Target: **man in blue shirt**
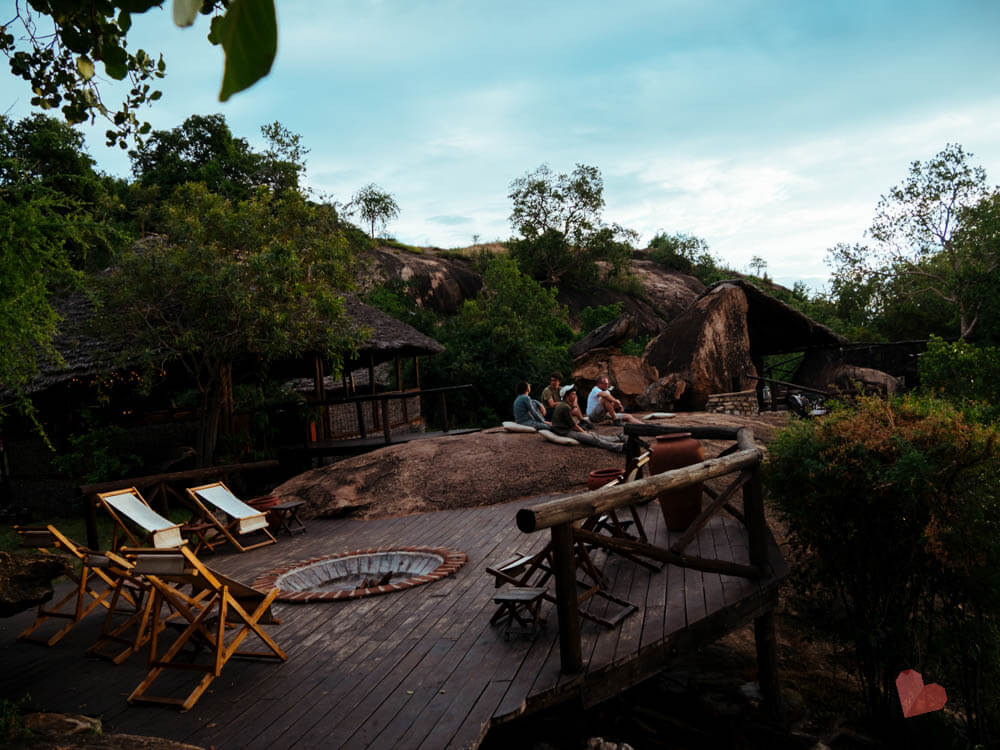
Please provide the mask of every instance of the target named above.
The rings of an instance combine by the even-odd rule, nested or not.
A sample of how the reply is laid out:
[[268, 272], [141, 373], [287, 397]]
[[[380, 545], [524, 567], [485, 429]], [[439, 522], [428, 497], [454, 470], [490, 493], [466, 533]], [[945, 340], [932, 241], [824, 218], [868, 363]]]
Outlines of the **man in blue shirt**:
[[517, 386], [517, 396], [513, 405], [514, 421], [519, 424], [533, 427], [537, 429], [549, 429], [550, 423], [544, 420], [544, 408], [540, 402], [530, 398], [530, 384], [525, 381], [520, 381]]

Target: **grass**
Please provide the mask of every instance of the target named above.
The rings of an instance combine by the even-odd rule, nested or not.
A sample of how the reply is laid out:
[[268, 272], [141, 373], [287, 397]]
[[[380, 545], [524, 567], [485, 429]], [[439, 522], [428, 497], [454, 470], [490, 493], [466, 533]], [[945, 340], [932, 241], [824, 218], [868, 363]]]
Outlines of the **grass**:
[[[55, 526], [60, 532], [76, 543], [86, 546], [87, 537], [85, 520], [81, 517], [58, 517], [21, 524], [28, 527], [43, 527], [49, 525]], [[102, 550], [111, 548], [114, 525], [113, 521], [106, 513], [98, 512], [97, 517], [98, 543], [97, 548]], [[25, 549], [20, 545], [20, 539], [13, 526], [0, 526], [0, 550], [14, 552]], [[174, 508], [168, 514], [168, 518], [175, 523], [183, 523], [189, 520], [191, 512], [184, 508]]]

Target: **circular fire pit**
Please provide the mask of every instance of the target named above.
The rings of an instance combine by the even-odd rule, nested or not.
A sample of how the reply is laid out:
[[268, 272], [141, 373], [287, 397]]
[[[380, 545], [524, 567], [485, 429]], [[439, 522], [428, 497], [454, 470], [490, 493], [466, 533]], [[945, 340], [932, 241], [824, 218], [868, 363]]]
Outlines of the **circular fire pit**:
[[387, 549], [366, 549], [326, 556], [298, 562], [289, 567], [275, 570], [254, 581], [254, 588], [265, 590], [277, 587], [279, 591], [278, 600], [292, 602], [336, 601], [392, 592], [435, 581], [453, 573], [465, 563], [467, 558], [463, 552], [445, 548], [423, 547], [402, 547]]

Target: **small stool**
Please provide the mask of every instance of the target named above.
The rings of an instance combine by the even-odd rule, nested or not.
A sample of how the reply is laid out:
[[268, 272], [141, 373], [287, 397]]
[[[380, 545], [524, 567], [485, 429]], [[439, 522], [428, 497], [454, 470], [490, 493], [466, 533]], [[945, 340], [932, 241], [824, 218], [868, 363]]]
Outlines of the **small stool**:
[[305, 533], [306, 529], [305, 525], [298, 516], [298, 509], [306, 503], [301, 500], [289, 500], [281, 503], [269, 506], [266, 510], [269, 512], [274, 512], [279, 521], [278, 528], [276, 533], [285, 531], [290, 537], [297, 533]]
[[[493, 600], [500, 606], [496, 615], [491, 619], [491, 623], [499, 622], [503, 615], [507, 617], [507, 624], [504, 631], [505, 640], [514, 634], [533, 635], [546, 623], [540, 616], [541, 603], [545, 594], [545, 588], [527, 587], [510, 587], [496, 593]], [[515, 630], [513, 626], [515, 622], [521, 626], [521, 630]]]

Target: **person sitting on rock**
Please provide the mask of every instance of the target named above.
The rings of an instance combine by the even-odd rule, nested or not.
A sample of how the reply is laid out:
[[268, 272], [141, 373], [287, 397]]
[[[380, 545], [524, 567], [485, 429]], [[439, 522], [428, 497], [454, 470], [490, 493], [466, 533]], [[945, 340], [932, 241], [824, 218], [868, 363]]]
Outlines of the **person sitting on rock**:
[[529, 397], [531, 385], [526, 381], [520, 381], [517, 386], [517, 396], [514, 401], [513, 406], [514, 421], [518, 424], [534, 427], [536, 429], [548, 429], [551, 424], [544, 419], [544, 407], [536, 400]]
[[541, 396], [541, 401], [546, 410], [546, 414], [551, 415], [554, 408], [560, 401], [560, 385], [562, 378], [562, 374], [556, 370], [550, 376], [550, 384], [543, 389]]
[[[557, 371], [551, 374], [550, 379], [550, 385], [545, 388], [542, 393], [542, 403], [547, 409], [546, 413], [551, 419], [554, 408], [563, 400], [561, 395], [566, 388], [560, 388], [562, 374]], [[592, 428], [592, 425], [587, 419], [577, 404], [571, 409], [574, 422], [587, 431]]]
[[636, 418], [625, 413], [622, 403], [611, 394], [608, 377], [602, 375], [589, 394], [587, 404], [587, 419], [596, 424], [607, 419], [614, 423], [620, 423], [625, 422], [637, 424], [642, 422]]
[[573, 385], [569, 384], [559, 389], [563, 400], [558, 403], [552, 413], [552, 432], [558, 435], [571, 437], [583, 445], [602, 448], [619, 453], [624, 451], [624, 435], [617, 438], [611, 438], [587, 432], [575, 422], [572, 414], [574, 410], [578, 411], [578, 397]]

